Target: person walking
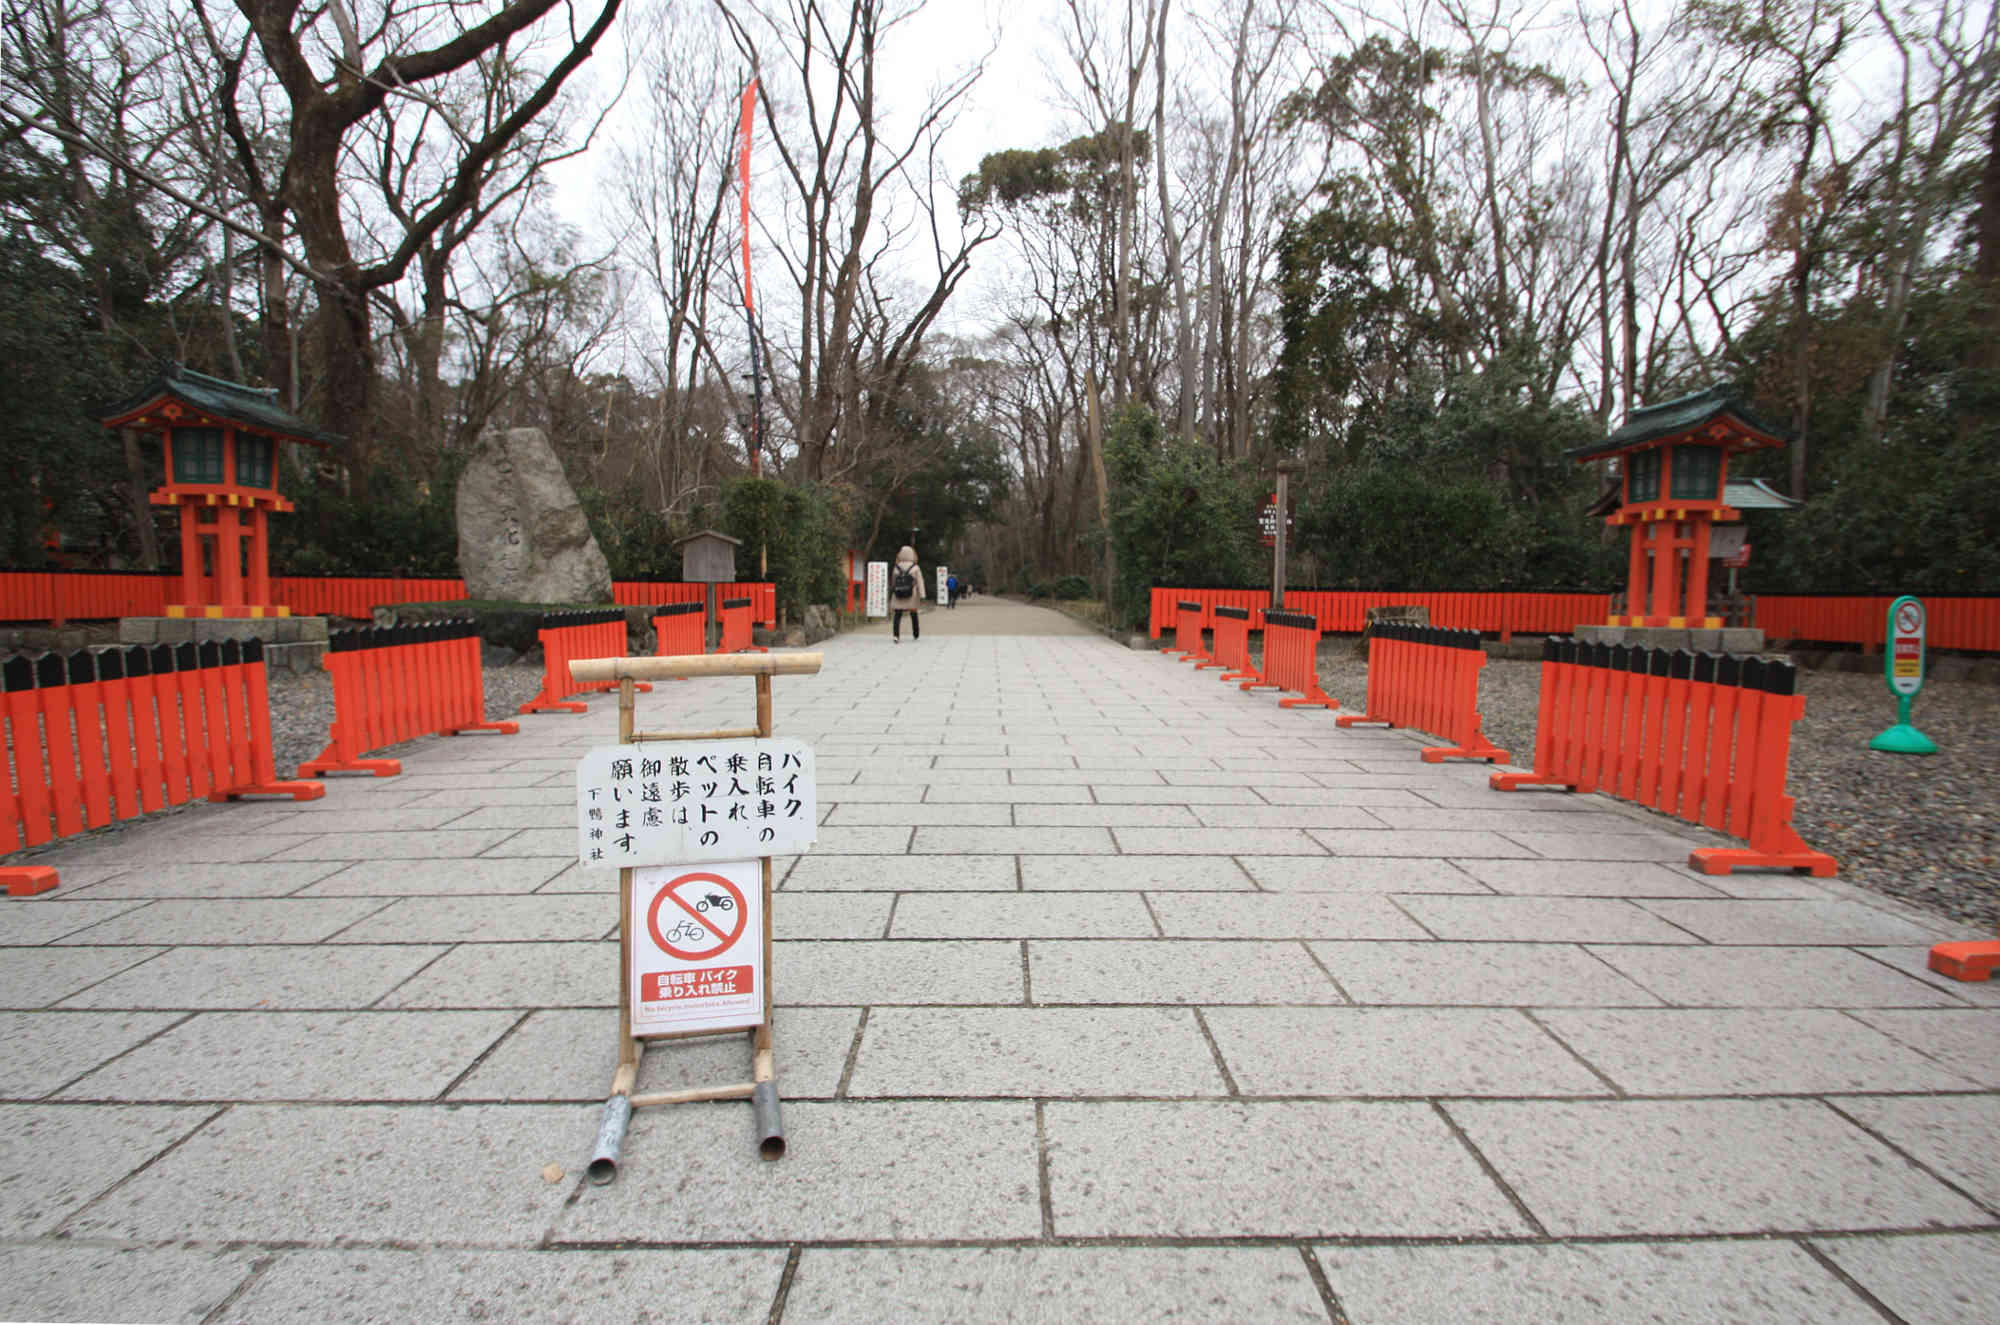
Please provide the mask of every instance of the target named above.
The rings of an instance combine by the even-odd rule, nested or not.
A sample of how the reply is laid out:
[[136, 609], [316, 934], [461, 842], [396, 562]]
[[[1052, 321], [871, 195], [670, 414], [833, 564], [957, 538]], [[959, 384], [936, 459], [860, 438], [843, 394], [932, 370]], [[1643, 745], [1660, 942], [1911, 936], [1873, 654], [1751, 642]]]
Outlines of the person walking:
[[925, 597], [924, 579], [913, 548], [906, 545], [899, 550], [890, 578], [892, 617], [892, 640], [899, 643], [902, 618], [906, 610], [910, 615], [913, 643], [920, 638], [920, 607]]
[[954, 574], [948, 577], [946, 603], [947, 608], [955, 608], [960, 594], [960, 581], [958, 576]]

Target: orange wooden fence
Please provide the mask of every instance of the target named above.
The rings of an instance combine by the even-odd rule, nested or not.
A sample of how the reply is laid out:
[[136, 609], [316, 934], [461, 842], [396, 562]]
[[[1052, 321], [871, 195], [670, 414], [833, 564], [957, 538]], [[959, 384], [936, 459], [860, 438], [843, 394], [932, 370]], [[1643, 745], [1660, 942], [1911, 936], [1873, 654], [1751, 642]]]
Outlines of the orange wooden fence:
[[1344, 728], [1363, 723], [1410, 728], [1441, 737], [1453, 744], [1423, 749], [1421, 759], [1433, 763], [1452, 757], [1505, 762], [1509, 753], [1493, 746], [1484, 734], [1478, 705], [1479, 674], [1487, 659], [1477, 631], [1383, 623], [1373, 627], [1369, 640], [1366, 712], [1337, 718], [1337, 725]]
[[[1368, 608], [1403, 605], [1426, 606], [1434, 625], [1498, 634], [1504, 640], [1515, 634], [1568, 634], [1579, 624], [1599, 624], [1609, 619], [1610, 595], [1582, 593], [1290, 590], [1286, 597], [1288, 608], [1312, 614], [1328, 632], [1357, 633], [1363, 629]], [[1771, 639], [1879, 646], [1883, 643], [1887, 608], [1894, 596], [1840, 595], [1757, 595], [1753, 623]], [[1930, 648], [2000, 653], [2000, 596], [1926, 597]], [[1155, 587], [1151, 592], [1150, 635], [1156, 639], [1175, 627], [1180, 602], [1196, 602], [1204, 613], [1219, 605], [1242, 607], [1251, 612], [1251, 629], [1260, 629], [1269, 594], [1265, 589], [1188, 589]]]
[[1214, 623], [1211, 651], [1214, 666], [1225, 668], [1221, 681], [1230, 682], [1260, 679], [1251, 664], [1249, 652], [1249, 613], [1247, 609], [1227, 606], [1219, 606], [1212, 610]]
[[[220, 801], [247, 794], [287, 795], [296, 800], [318, 799], [325, 789], [315, 781], [280, 781], [275, 773], [262, 643], [250, 640], [115, 649], [10, 657], [0, 668], [0, 713], [6, 727], [9, 777], [0, 783], [0, 852], [10, 852], [202, 797]], [[21, 866], [0, 869], [0, 892], [29, 896], [57, 886], [57, 872], [49, 867]]]
[[[625, 656], [627, 647], [626, 617], [622, 610], [604, 610], [543, 615], [538, 637], [544, 652], [544, 676], [542, 692], [519, 708], [523, 714], [547, 711], [586, 713], [588, 704], [566, 701], [570, 694], [617, 689], [618, 681], [576, 682], [569, 666], [573, 660]], [[639, 682], [637, 689], [650, 693], [650, 683]]]
[[656, 656], [701, 655], [706, 649], [705, 603], [697, 602], [672, 603], [661, 606], [653, 617], [652, 622], [656, 635]]
[[724, 654], [750, 651], [769, 652], [766, 648], [752, 644], [752, 619], [754, 610], [751, 597], [745, 596], [723, 599], [719, 601], [720, 631], [719, 652]]
[[400, 760], [362, 758], [365, 752], [430, 734], [452, 735], [464, 731], [518, 732], [518, 723], [485, 721], [483, 671], [477, 625], [467, 621], [333, 632], [323, 664], [332, 676], [335, 704], [328, 745], [317, 758], [299, 766], [300, 776], [318, 777], [336, 771], [392, 776], [401, 773]]
[[[162, 616], [178, 594], [179, 576], [145, 572], [0, 571], [0, 620], [65, 624], [71, 620], [101, 620], [132, 616]], [[296, 615], [329, 615], [366, 620], [375, 606], [409, 602], [461, 601], [468, 596], [462, 577], [360, 576], [273, 576], [274, 596]], [[613, 601], [623, 606], [703, 601], [705, 585], [675, 581], [621, 580], [613, 584]], [[717, 586], [720, 592], [753, 599], [753, 614], [760, 625], [775, 626], [776, 613], [775, 586], [768, 582], [742, 582]]]
[[1749, 848], [1699, 848], [1690, 854], [1689, 865], [1710, 874], [1727, 874], [1740, 867], [1788, 868], [1831, 877], [1837, 868], [1833, 858], [1809, 848], [1792, 828], [1793, 799], [1786, 794], [1791, 730], [1805, 707], [1792, 664], [1755, 657], [1593, 645], [1552, 638], [1545, 643], [1534, 769], [1532, 773], [1494, 773], [1488, 781], [1499, 791], [1543, 784], [1615, 796], [1749, 841]]
[[1305, 613], [1265, 610], [1264, 615], [1264, 649], [1261, 667], [1255, 677], [1240, 683], [1239, 688], [1246, 691], [1266, 687], [1297, 693], [1297, 697], [1280, 699], [1280, 707], [1287, 708], [1307, 706], [1331, 709], [1338, 707], [1338, 701], [1325, 693], [1319, 685], [1316, 666], [1320, 629], [1314, 617]]
[[1177, 656], [1183, 661], [1198, 661], [1207, 657], [1203, 637], [1207, 610], [1202, 602], [1192, 600], [1185, 600], [1178, 603], [1172, 626], [1175, 633], [1173, 646], [1165, 652], [1170, 656]]

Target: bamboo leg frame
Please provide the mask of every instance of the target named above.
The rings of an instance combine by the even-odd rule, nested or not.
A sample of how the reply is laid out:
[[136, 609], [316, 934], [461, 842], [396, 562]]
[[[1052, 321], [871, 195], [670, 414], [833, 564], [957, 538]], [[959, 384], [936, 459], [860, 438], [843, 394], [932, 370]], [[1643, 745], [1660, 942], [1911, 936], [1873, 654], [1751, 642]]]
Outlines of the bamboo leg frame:
[[[619, 700], [619, 744], [651, 741], [768, 738], [773, 734], [772, 675], [817, 673], [822, 656], [815, 654], [720, 655], [598, 659], [573, 662], [572, 675], [578, 680], [617, 680]], [[595, 1151], [586, 1172], [593, 1185], [614, 1181], [626, 1127], [633, 1109], [670, 1104], [751, 1099], [761, 1158], [780, 1159], [786, 1150], [775, 1080], [772, 996], [772, 860], [767, 856], [760, 859], [764, 983], [761, 1023], [750, 1030], [753, 1064], [751, 1082], [666, 1092], [633, 1094], [648, 1040], [692, 1038], [733, 1032], [696, 1031], [639, 1038], [632, 1034], [630, 1006], [630, 967], [633, 870], [620, 869], [618, 1061]], [[750, 675], [755, 681], [756, 726], [686, 733], [639, 731], [636, 726], [637, 678]]]

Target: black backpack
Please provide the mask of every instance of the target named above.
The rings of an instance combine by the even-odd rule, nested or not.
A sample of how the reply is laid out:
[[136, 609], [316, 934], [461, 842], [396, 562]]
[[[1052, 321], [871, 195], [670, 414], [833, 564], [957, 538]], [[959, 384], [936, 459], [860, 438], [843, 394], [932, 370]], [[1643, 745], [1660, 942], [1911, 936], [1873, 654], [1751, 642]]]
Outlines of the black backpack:
[[912, 568], [898, 566], [892, 582], [892, 597], [910, 597], [914, 595], [916, 586], [915, 576]]

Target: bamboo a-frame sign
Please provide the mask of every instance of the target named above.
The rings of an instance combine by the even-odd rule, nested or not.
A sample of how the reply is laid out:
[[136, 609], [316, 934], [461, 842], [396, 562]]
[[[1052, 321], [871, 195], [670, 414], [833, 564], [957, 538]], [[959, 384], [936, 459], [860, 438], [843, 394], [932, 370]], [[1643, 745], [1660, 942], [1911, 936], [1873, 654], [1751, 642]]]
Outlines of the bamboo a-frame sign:
[[[817, 674], [820, 653], [602, 658], [570, 663], [576, 681], [618, 681], [618, 745], [590, 750], [578, 764], [579, 856], [585, 868], [619, 868], [620, 966], [618, 1061], [587, 1176], [596, 1185], [613, 1181], [632, 1110], [648, 1106], [748, 1098], [761, 1157], [775, 1160], [785, 1153], [772, 1041], [771, 940], [772, 853], [802, 851], [816, 835], [817, 810], [811, 749], [799, 742], [773, 740], [772, 676]], [[638, 681], [733, 675], [755, 678], [755, 727], [691, 732], [639, 731], [635, 725]], [[752, 1035], [752, 1081], [677, 1091], [634, 1094], [647, 1042], [743, 1031]], [[649, 743], [675, 743], [657, 752], [646, 750]]]

